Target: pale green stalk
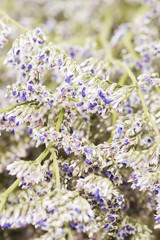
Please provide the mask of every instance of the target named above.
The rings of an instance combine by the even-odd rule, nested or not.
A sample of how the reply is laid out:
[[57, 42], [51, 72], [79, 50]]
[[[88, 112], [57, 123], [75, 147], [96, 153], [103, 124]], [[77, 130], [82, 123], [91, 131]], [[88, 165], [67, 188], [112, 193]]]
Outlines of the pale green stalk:
[[48, 154], [50, 150], [49, 149], [49, 145], [38, 157], [34, 162], [35, 164], [39, 165]]
[[128, 76], [128, 73], [125, 72], [121, 77], [118, 83], [121, 85], [124, 85]]
[[69, 240], [74, 240], [72, 233], [70, 229], [70, 228], [67, 229], [68, 233], [68, 236]]
[[0, 10], [0, 14], [3, 18], [4, 16], [4, 19], [10, 23], [15, 26], [23, 32], [27, 32], [28, 30], [21, 25], [16, 21], [9, 16], [2, 10]]
[[[144, 97], [139, 86], [135, 76], [131, 70], [126, 64], [119, 60], [114, 58], [113, 57], [110, 44], [109, 43], [107, 39], [108, 38], [102, 37], [100, 39], [104, 47], [106, 54], [107, 58], [106, 59], [112, 64], [116, 64], [122, 67], [126, 72], [134, 84], [136, 85], [138, 94], [141, 100], [143, 109], [146, 116], [151, 123], [153, 128], [156, 133], [157, 136], [160, 137], [160, 133], [159, 130], [153, 120], [148, 110], [145, 102]], [[107, 34], [104, 36], [108, 36]]]
[[66, 109], [62, 108], [58, 117], [58, 119], [56, 123], [56, 131], [59, 132], [61, 125], [62, 124], [65, 111], [65, 110]]
[[[51, 151], [53, 160], [53, 178], [55, 173], [56, 181], [56, 188], [60, 189], [61, 184], [60, 183], [60, 177], [59, 168], [57, 160], [57, 156], [55, 152], [56, 150], [52, 148], [50, 151]], [[63, 121], [65, 110], [63, 107], [60, 111], [60, 113], [58, 117], [58, 119], [56, 123], [56, 131], [59, 132], [61, 125]]]
[[133, 33], [131, 32], [129, 32], [124, 38], [122, 42], [123, 42], [124, 46], [126, 47], [128, 51], [131, 55], [133, 59], [134, 60], [138, 59], [138, 57], [136, 53], [133, 48], [131, 40], [133, 36]]
[[50, 150], [52, 154], [53, 164], [53, 169], [55, 174], [56, 180], [56, 188], [59, 189], [60, 189], [61, 184], [60, 183], [60, 177], [59, 168], [57, 160], [57, 156], [55, 152], [55, 149], [52, 149]]
[[0, 114], [4, 112], [10, 111], [19, 106], [24, 105], [30, 102], [27, 102], [29, 101], [25, 102], [24, 102], [13, 105], [8, 107], [3, 107], [5, 108], [0, 109]]
[[127, 65], [119, 60], [114, 60], [113, 63], [116, 64], [117, 64], [123, 68], [128, 74], [133, 83], [134, 84], [136, 85], [138, 94], [141, 100], [143, 109], [146, 116], [151, 123], [153, 128], [157, 135], [158, 136], [160, 137], [160, 133], [159, 130], [153, 120], [148, 110], [145, 102], [144, 97], [140, 88], [138, 85], [135, 75], [133, 73]]
[[[112, 125], [114, 126], [116, 122], [117, 118], [117, 112], [115, 109], [114, 112], [112, 114]], [[111, 135], [109, 139], [108, 138], [108, 143], [111, 143], [113, 139], [114, 133], [112, 129], [111, 134]]]
[[109, 37], [111, 30], [113, 22], [113, 13], [114, 12], [110, 11], [106, 13], [104, 21], [103, 26], [101, 33], [99, 37], [101, 43], [105, 50], [105, 54], [106, 56], [105, 60], [108, 60], [110, 62], [112, 59], [113, 58], [110, 45], [108, 41], [107, 41]]
[[[0, 195], [1, 202], [0, 203], [0, 213], [3, 210], [5, 203], [7, 200], [7, 199], [11, 192], [13, 192], [18, 185], [21, 181], [21, 180], [19, 177], [5, 192]], [[44, 158], [48, 155], [49, 151], [48, 146], [38, 157], [34, 162], [36, 164], [40, 164]]]
[[1, 213], [3, 209], [6, 201], [7, 201], [8, 196], [12, 193], [19, 184], [21, 181], [21, 180], [19, 177], [5, 192], [0, 195], [1, 202], [0, 203], [0, 211]]
[[1, 56], [0, 59], [0, 64], [2, 64], [6, 58], [6, 56]]

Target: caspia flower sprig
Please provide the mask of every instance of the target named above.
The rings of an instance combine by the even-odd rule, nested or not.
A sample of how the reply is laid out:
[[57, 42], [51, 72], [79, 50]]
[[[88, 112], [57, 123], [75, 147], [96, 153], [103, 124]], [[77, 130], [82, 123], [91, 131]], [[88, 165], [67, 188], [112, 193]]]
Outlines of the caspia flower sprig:
[[[135, 213], [133, 216], [139, 215], [135, 221], [131, 216], [133, 199], [126, 191], [127, 182], [132, 182], [132, 188], [147, 194], [154, 193], [155, 208], [151, 203], [150, 196], [148, 202], [149, 215], [154, 210], [155, 220], [159, 223], [159, 149], [160, 136], [159, 111], [158, 103], [152, 108], [154, 100], [159, 98], [159, 76], [156, 72], [158, 68], [158, 50], [157, 31], [148, 32], [149, 26], [155, 21], [153, 12], [158, 17], [159, 2], [155, 1], [136, 2], [142, 7], [139, 12], [129, 19], [130, 13], [135, 12], [134, 1], [125, 1], [130, 10], [122, 22], [123, 2], [106, 0], [93, 3], [88, 0], [88, 12], [85, 11], [83, 22], [95, 40], [87, 46], [88, 52], [84, 46], [59, 45], [49, 42], [41, 29], [28, 30], [4, 13], [0, 12], [6, 24], [11, 24], [24, 32], [13, 43], [5, 61], [5, 68], [9, 68], [16, 80], [7, 87], [6, 98], [17, 103], [0, 109], [0, 129], [2, 136], [10, 132], [13, 139], [20, 135], [30, 137], [32, 146], [45, 148], [36, 160], [27, 160], [16, 156], [4, 164], [9, 173], [17, 178], [8, 189], [0, 194], [0, 224], [3, 230], [27, 227], [31, 224], [35, 227], [35, 234], [32, 239], [50, 240], [55, 239], [89, 239], [95, 240], [102, 239], [152, 239], [152, 232], [146, 225], [149, 221], [149, 217], [146, 217], [144, 223], [140, 213], [145, 210], [145, 205], [140, 207], [139, 213]], [[58, 3], [57, 14], [55, 18], [57, 31], [63, 43], [77, 29], [86, 37], [86, 31], [80, 23], [75, 23], [72, 27], [68, 6], [77, 12], [84, 9], [84, 3], [79, 3], [75, 8], [71, 0], [63, 4]], [[145, 31], [137, 37], [135, 33], [138, 28], [136, 21], [140, 15], [145, 23]], [[117, 3], [121, 15], [113, 14], [113, 8]], [[65, 18], [66, 24], [66, 30], [61, 30]], [[95, 12], [97, 12], [97, 25], [94, 21]], [[102, 9], [107, 7], [107, 13]], [[157, 65], [154, 70], [154, 60]], [[48, 15], [43, 18], [48, 20]], [[146, 45], [146, 40], [151, 42]], [[46, 4], [50, 6], [50, 0]], [[41, 231], [36, 231], [38, 227]]]

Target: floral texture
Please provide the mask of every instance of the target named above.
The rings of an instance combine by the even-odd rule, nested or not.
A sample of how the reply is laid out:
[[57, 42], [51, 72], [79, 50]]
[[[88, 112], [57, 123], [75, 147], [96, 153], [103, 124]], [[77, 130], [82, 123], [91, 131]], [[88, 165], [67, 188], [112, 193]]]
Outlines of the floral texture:
[[39, 0], [33, 1], [7, 0], [1, 3], [0, 17], [0, 67], [1, 71], [0, 86], [0, 226], [0, 239], [11, 240], [89, 240], [159, 240], [160, 232], [160, 116], [160, 66], [159, 62], [160, 54], [160, 2], [156, 0], [89, 0], [83, 1], [63, 0]]

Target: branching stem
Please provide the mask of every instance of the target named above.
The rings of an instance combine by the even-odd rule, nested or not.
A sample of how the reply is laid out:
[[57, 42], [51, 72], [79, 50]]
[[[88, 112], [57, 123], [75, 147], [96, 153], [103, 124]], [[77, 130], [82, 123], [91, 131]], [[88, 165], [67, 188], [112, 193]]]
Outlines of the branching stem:
[[143, 109], [146, 116], [151, 123], [153, 128], [157, 135], [158, 136], [160, 137], [160, 133], [159, 130], [153, 120], [148, 110], [145, 102], [144, 97], [140, 88], [138, 85], [135, 75], [133, 73], [127, 65], [119, 60], [114, 60], [113, 63], [116, 64], [117, 64], [123, 68], [128, 74], [134, 85], [135, 84], [137, 87], [137, 91], [139, 96], [141, 100]]
[[[114, 58], [112, 54], [111, 47], [107, 37], [109, 36], [108, 31], [107, 34], [101, 36], [104, 36], [100, 38], [100, 39], [105, 50], [106, 54], [107, 58], [106, 56], [107, 61], [108, 61], [112, 64], [116, 65], [116, 64], [123, 68], [126, 72], [130, 78], [133, 83], [134, 84], [136, 85], [138, 94], [141, 100], [143, 109], [146, 116], [151, 123], [151, 124], [153, 128], [156, 133], [157, 136], [160, 137], [160, 133], [159, 130], [153, 120], [148, 110], [145, 102], [144, 97], [140, 88], [138, 85], [138, 83], [135, 76], [132, 71], [126, 64], [119, 60]], [[110, 23], [109, 25], [109, 29], [111, 29]], [[113, 116], [112, 117], [113, 119]]]
[[48, 154], [50, 151], [48, 146], [38, 157], [34, 162], [38, 165], [39, 165]]

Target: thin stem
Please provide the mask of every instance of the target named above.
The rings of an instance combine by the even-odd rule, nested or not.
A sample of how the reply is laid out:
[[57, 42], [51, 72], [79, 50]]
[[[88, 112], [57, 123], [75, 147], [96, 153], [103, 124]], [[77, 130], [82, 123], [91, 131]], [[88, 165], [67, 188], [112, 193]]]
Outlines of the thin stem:
[[[126, 81], [128, 76], [128, 72], [125, 72], [121, 77], [118, 83], [119, 84], [123, 86], [124, 85]], [[129, 68], [132, 70], [133, 67]]]
[[58, 117], [58, 119], [56, 123], [56, 131], [59, 132], [61, 125], [62, 124], [65, 111], [65, 110], [66, 109], [62, 108]]
[[155, 131], [158, 137], [159, 136], [160, 138], [160, 134], [159, 130], [153, 120], [149, 112], [148, 111], [144, 98], [144, 97], [139, 87], [138, 88], [137, 90], [142, 103], [143, 109], [147, 117], [150, 121], [152, 125], [152, 126]]
[[57, 156], [55, 152], [55, 149], [53, 149], [51, 150], [53, 161], [53, 168], [55, 173], [56, 179], [56, 188], [60, 189], [61, 184], [60, 183], [60, 176], [58, 164], [57, 160]]
[[71, 97], [68, 97], [68, 98], [70, 101], [79, 102], [79, 99], [75, 99]]
[[124, 69], [125, 69], [133, 83], [137, 86], [137, 91], [142, 103], [142, 105], [144, 112], [151, 123], [153, 128], [155, 131], [158, 137], [159, 136], [160, 138], [160, 134], [159, 130], [153, 120], [148, 110], [145, 102], [144, 97], [139, 86], [138, 85], [137, 81], [135, 76], [128, 66], [119, 60], [114, 60], [113, 63], [117, 64], [123, 68]]
[[6, 58], [6, 56], [1, 56], [0, 59], [0, 63], [3, 63]]
[[159, 93], [160, 93], [160, 87], [155, 87], [156, 92]]
[[[109, 39], [109, 35], [110, 35], [113, 22], [113, 12], [110, 11], [107, 15], [106, 13], [106, 17], [105, 17], [103, 29], [100, 35], [100, 39], [101, 43], [105, 50], [105, 60], [110, 62], [110, 64], [113, 60], [113, 57], [111, 47], [108, 40]], [[117, 117], [117, 113], [115, 110], [112, 115], [112, 124], [114, 125], [116, 121]], [[113, 138], [113, 131], [111, 132], [111, 136], [108, 141], [109, 142], [111, 142]], [[121, 85], [121, 82], [120, 83]]]
[[[56, 181], [56, 188], [60, 189], [61, 186], [60, 181], [60, 177], [59, 168], [57, 160], [57, 156], [55, 152], [56, 150], [52, 148], [51, 150], [53, 161], [53, 178], [55, 173]], [[61, 125], [63, 121], [65, 110], [66, 109], [62, 108], [58, 117], [58, 119], [56, 123], [56, 130], [58, 133], [61, 127]]]
[[135, 60], [138, 58], [138, 57], [136, 53], [133, 48], [131, 40], [133, 36], [133, 35], [130, 31], [125, 37], [123, 41], [124, 45], [127, 49], [129, 53], [130, 53], [134, 61]]
[[[117, 112], [115, 109], [114, 112], [112, 114], [112, 125], [115, 125], [117, 118]], [[109, 139], [108, 138], [108, 143], [111, 143], [113, 139], [114, 134], [112, 129], [111, 134], [111, 135]]]
[[[105, 27], [105, 22], [107, 25], [105, 30], [104, 28], [100, 36], [100, 40], [104, 48], [106, 53], [106, 57], [105, 59], [109, 61], [112, 64], [116, 64], [122, 67], [128, 74], [133, 83], [134, 84], [136, 85], [138, 94], [141, 100], [143, 109], [146, 115], [146, 116], [151, 123], [153, 128], [158, 136], [160, 137], [160, 133], [159, 130], [155, 124], [149, 112], [148, 111], [143, 95], [140, 88], [139, 87], [135, 76], [128, 66], [124, 63], [117, 59], [113, 59], [115, 58], [113, 57], [110, 44], [108, 40], [109, 34], [111, 30], [113, 19], [113, 14], [111, 13], [107, 16], [109, 17], [106, 17], [104, 25]], [[134, 57], [136, 57], [135, 54], [131, 49], [132, 48], [130, 43], [127, 39], [127, 46], [130, 51], [132, 51], [132, 55], [134, 54]], [[108, 29], [107, 27], [108, 25]]]
[[127, 70], [125, 71], [129, 74], [128, 75], [134, 84], [137, 85], [137, 81], [135, 76], [128, 66], [124, 63], [117, 59], [115, 59], [114, 58], [113, 63], [118, 65], [120, 66], [125, 70]]
[[116, 109], [113, 113], [112, 120], [113, 126], [116, 122], [117, 116], [117, 112]]
[[[1, 200], [0, 205], [0, 213], [3, 210], [5, 203], [7, 200], [7, 199], [11, 192], [15, 191], [14, 190], [18, 185], [21, 181], [21, 180], [19, 177], [5, 192], [0, 195]], [[49, 150], [48, 146], [38, 157], [35, 161], [36, 164], [40, 164], [44, 158], [48, 155], [49, 151]]]
[[68, 234], [68, 236], [69, 240], [74, 240], [72, 233], [69, 227], [67, 228]]
[[103, 28], [100, 35], [99, 39], [101, 43], [105, 50], [105, 56], [106, 54], [105, 60], [107, 60], [111, 61], [113, 58], [111, 48], [109, 42], [107, 41], [109, 37], [111, 31], [113, 20], [113, 13], [114, 12], [110, 11], [106, 14], [104, 21]]
[[121, 77], [118, 83], [121, 85], [124, 85], [128, 76], [128, 73], [126, 71]]
[[16, 21], [6, 14], [4, 11], [0, 10], [0, 15], [4, 17], [4, 19], [5, 19], [13, 25], [15, 26], [23, 32], [27, 32], [28, 30], [21, 25]]
[[47, 156], [50, 150], [49, 149], [50, 146], [46, 148], [38, 157], [35, 161], [34, 161], [37, 165], [41, 163], [43, 159]]
[[[110, 44], [108, 40], [109, 36], [110, 35], [113, 22], [113, 12], [109, 12], [106, 16], [104, 21], [104, 25], [103, 30], [100, 35], [100, 40], [105, 50], [105, 60], [109, 60], [107, 61], [111, 62], [113, 61], [113, 57], [111, 48]], [[117, 113], [115, 110], [112, 115], [112, 124], [114, 125], [116, 121], [117, 117]], [[111, 132], [111, 136], [108, 141], [109, 142], [111, 142], [113, 138], [113, 131]], [[119, 82], [120, 84], [122, 83], [120, 82]]]
[[7, 107], [0, 109], [0, 114], [7, 111], [11, 111], [12, 110], [18, 106], [24, 105], [30, 102], [27, 102], [29, 101], [20, 103]]
[[1, 200], [0, 205], [0, 211], [1, 213], [3, 209], [6, 201], [7, 201], [7, 199], [10, 194], [11, 193], [12, 193], [19, 184], [21, 181], [21, 180], [19, 177], [5, 192], [0, 195]]

